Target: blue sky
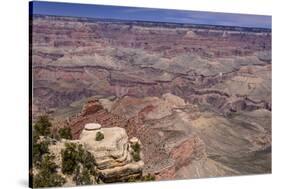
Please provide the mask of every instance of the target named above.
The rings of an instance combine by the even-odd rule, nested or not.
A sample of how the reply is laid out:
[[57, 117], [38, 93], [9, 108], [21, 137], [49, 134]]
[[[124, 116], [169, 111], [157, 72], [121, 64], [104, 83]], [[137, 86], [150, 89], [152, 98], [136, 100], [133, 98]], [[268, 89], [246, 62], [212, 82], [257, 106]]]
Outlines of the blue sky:
[[65, 3], [45, 2], [35, 1], [32, 2], [33, 8], [32, 14], [54, 15], [61, 16], [87, 17], [92, 18], [101, 18], [120, 19], [131, 20], [154, 21], [169, 22], [182, 23], [199, 24], [220, 25], [233, 26], [252, 27], [271, 28], [271, 16], [256, 15], [236, 14], [225, 13], [205, 12], [197, 11], [175, 10], [163, 9], [143, 8], [127, 7], [115, 6], [99, 5], [83, 4]]

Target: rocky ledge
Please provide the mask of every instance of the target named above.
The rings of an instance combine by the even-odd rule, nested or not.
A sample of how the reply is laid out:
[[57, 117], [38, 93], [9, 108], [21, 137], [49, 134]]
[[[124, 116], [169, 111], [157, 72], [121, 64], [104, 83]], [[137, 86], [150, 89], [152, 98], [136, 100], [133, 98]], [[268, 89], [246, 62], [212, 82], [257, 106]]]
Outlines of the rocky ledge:
[[[80, 136], [80, 143], [84, 145], [85, 149], [91, 153], [94, 157], [96, 162], [97, 170], [96, 170], [100, 178], [105, 182], [115, 182], [127, 180], [133, 177], [139, 177], [142, 175], [142, 171], [144, 164], [140, 150], [141, 144], [139, 140], [133, 137], [129, 142], [125, 129], [117, 127], [107, 128], [93, 127], [89, 127], [89, 124], [86, 125]], [[138, 153], [137, 158], [133, 156], [136, 150], [131, 147], [135, 145], [139, 146], [136, 153]], [[98, 133], [102, 134], [104, 138], [101, 140], [97, 140]]]

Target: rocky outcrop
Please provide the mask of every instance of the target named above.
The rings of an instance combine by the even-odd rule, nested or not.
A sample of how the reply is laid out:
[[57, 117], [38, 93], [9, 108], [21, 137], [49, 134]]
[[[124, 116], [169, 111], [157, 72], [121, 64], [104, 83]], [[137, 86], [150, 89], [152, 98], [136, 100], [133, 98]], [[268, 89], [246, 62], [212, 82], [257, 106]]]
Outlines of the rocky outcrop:
[[100, 124], [104, 128], [118, 127], [125, 128], [128, 120], [124, 119], [123, 116], [116, 115], [109, 112], [108, 111], [104, 106], [104, 101], [102, 104], [99, 99], [98, 101], [96, 98], [91, 98], [91, 99], [84, 103], [81, 111], [74, 115], [68, 118], [66, 123], [64, 124], [71, 128], [71, 130], [72, 134], [75, 139], [79, 139], [81, 133], [84, 129], [84, 126], [89, 123], [96, 123]]
[[100, 103], [97, 99], [92, 99], [88, 101], [83, 107], [81, 114], [83, 116], [87, 116], [87, 115], [95, 113], [100, 110], [103, 109], [102, 105]]
[[[107, 177], [106, 182], [112, 182], [118, 180], [127, 179], [127, 174], [136, 176], [140, 173], [135, 174], [140, 166], [141, 162], [134, 162], [132, 158], [130, 146], [138, 141], [134, 136], [138, 137], [142, 142], [142, 148], [141, 157], [144, 164], [142, 170], [144, 174], [155, 174], [157, 180], [177, 178], [195, 178], [245, 174], [264, 172], [270, 172], [271, 124], [271, 112], [265, 109], [259, 109], [248, 112], [234, 112], [228, 117], [216, 112], [212, 112], [202, 109], [197, 105], [189, 101], [185, 101], [181, 98], [171, 93], [167, 93], [159, 97], [154, 97], [138, 98], [126, 96], [119, 99], [111, 100], [95, 100], [95, 103], [98, 107], [106, 105], [107, 109], [103, 108], [95, 112], [94, 111], [84, 116], [80, 113], [76, 116], [69, 119], [69, 126], [75, 134], [75, 138], [81, 141], [85, 137], [85, 146], [94, 146], [92, 150], [98, 152], [100, 172], [103, 177]], [[107, 142], [103, 140], [99, 142], [94, 140], [95, 134], [98, 130], [91, 131], [91, 129], [99, 129], [103, 133], [107, 133], [107, 129], [111, 130], [111, 127], [118, 128], [114, 133], [109, 135], [119, 141], [117, 146], [111, 145], [115, 143], [111, 139]], [[86, 104], [93, 103], [90, 101], [85, 103], [83, 110], [88, 110], [84, 107], [93, 107]], [[264, 166], [259, 169], [251, 166], [256, 164]], [[120, 177], [116, 178], [113, 172], [119, 172]], [[102, 128], [98, 127], [91, 123], [98, 123], [102, 125]], [[209, 103], [219, 104], [213, 102], [209, 99]], [[91, 133], [87, 139], [88, 134], [84, 135], [86, 133]], [[97, 151], [95, 147], [101, 147]], [[243, 167], [239, 166], [242, 162]]]
[[[119, 182], [127, 181], [130, 179], [141, 179], [143, 172], [144, 164], [143, 160], [142, 147], [140, 140], [135, 137], [131, 137], [130, 141], [125, 129], [118, 127], [102, 128], [100, 124], [94, 123], [89, 123], [85, 125], [85, 126], [78, 140], [67, 140], [63, 139], [55, 142], [49, 146], [50, 153], [55, 156], [55, 163], [60, 166], [62, 165], [62, 161], [61, 152], [65, 147], [65, 143], [73, 143], [81, 145], [84, 149], [92, 154], [94, 158], [94, 162], [95, 166], [96, 176], [92, 178], [95, 184], [99, 180], [104, 183]], [[66, 184], [63, 186], [75, 186], [72, 176], [68, 175], [64, 175], [66, 179]], [[103, 134], [103, 139], [97, 141], [97, 133], [99, 132]], [[138, 154], [138, 159], [134, 158], [133, 156], [134, 152]], [[59, 173], [62, 175], [61, 169], [59, 169]], [[138, 144], [138, 149], [134, 148]]]
[[[99, 176], [103, 182], [112, 182], [125, 181], [133, 177], [137, 178], [141, 176], [144, 163], [141, 158], [141, 154], [139, 159], [137, 160], [133, 158], [132, 153], [135, 150], [131, 147], [137, 143], [140, 147], [141, 145], [139, 140], [134, 139], [129, 142], [125, 129], [116, 127], [109, 128], [105, 128], [91, 127], [93, 129], [89, 129], [89, 125], [82, 131], [79, 140], [85, 147], [94, 157], [97, 168], [96, 170]], [[100, 140], [96, 140], [96, 136], [98, 132], [102, 133], [104, 135], [104, 139]]]

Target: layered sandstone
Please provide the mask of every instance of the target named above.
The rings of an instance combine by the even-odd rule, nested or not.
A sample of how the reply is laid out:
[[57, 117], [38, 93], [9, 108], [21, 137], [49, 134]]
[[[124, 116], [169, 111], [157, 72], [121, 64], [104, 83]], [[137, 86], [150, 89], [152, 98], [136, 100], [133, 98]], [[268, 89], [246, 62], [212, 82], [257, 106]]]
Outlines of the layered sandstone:
[[[56, 141], [56, 143], [49, 146], [50, 152], [55, 155], [55, 163], [61, 166], [62, 164], [61, 152], [65, 147], [65, 143], [70, 143], [81, 144], [86, 151], [90, 152], [93, 156], [95, 161], [96, 171], [96, 177], [91, 177], [96, 183], [96, 178], [100, 179], [103, 183], [114, 182], [119, 182], [126, 181], [133, 178], [141, 178], [143, 171], [144, 165], [142, 152], [140, 150], [140, 159], [136, 161], [132, 156], [133, 151], [132, 146], [137, 143], [141, 146], [140, 141], [134, 137], [129, 140], [125, 129], [117, 127], [107, 128], [101, 128], [101, 125], [93, 123], [86, 124], [78, 140], [67, 140], [63, 139], [60, 141]], [[65, 186], [75, 186], [71, 176], [64, 175], [66, 182]], [[101, 132], [105, 137], [100, 141], [96, 140], [96, 136], [97, 132]], [[58, 172], [62, 175], [61, 171]]]
[[[81, 134], [79, 140], [85, 147], [89, 152], [93, 154], [97, 168], [97, 172], [100, 178], [105, 182], [116, 182], [126, 180], [133, 177], [140, 177], [142, 174], [142, 170], [145, 163], [141, 160], [136, 162], [132, 157], [131, 153], [133, 150], [127, 136], [125, 129], [117, 127], [113, 127], [111, 128], [103, 128], [90, 130], [88, 129], [84, 129]], [[97, 132], [101, 132], [105, 138], [100, 141], [96, 141], [96, 136]], [[138, 140], [139, 145], [141, 145]]]
[[168, 92], [175, 94], [180, 97], [193, 103], [211, 106], [215, 110], [226, 114], [232, 111], [246, 110], [251, 109], [271, 108], [271, 87], [270, 83], [271, 63], [271, 29], [258, 29], [215, 26], [202, 26], [177, 24], [118, 21], [72, 18], [45, 16], [33, 16], [33, 50], [32, 54], [34, 91], [34, 114], [41, 112], [47, 112], [53, 108], [60, 108], [69, 106], [72, 102], [95, 95], [122, 97], [126, 95], [136, 97], [154, 96], [159, 97]]

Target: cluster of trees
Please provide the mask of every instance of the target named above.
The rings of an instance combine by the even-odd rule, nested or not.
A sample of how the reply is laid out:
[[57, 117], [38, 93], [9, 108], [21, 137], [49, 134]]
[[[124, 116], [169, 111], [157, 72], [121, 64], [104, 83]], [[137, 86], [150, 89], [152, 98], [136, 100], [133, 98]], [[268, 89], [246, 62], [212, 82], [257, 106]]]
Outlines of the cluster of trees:
[[51, 124], [47, 116], [40, 116], [38, 120], [33, 126], [33, 130], [32, 137], [33, 137], [32, 144], [32, 155], [33, 165], [36, 165], [34, 166], [39, 167], [42, 160], [44, 154], [48, 154], [49, 153], [49, 149], [48, 148], [49, 142], [48, 140], [40, 139], [40, 136], [44, 138], [50, 136], [51, 131], [50, 133]]
[[[47, 116], [40, 116], [36, 122], [33, 126], [33, 139], [32, 158], [33, 166], [37, 169], [36, 174], [33, 175], [33, 187], [49, 187], [62, 186], [67, 180], [57, 172], [59, 167], [54, 161], [54, 157], [49, 151], [49, 147], [50, 143], [63, 138], [71, 140], [73, 138], [71, 133], [71, 129], [67, 127], [58, 129], [58, 133], [52, 133], [51, 131], [52, 125]], [[65, 143], [65, 149], [61, 150], [62, 161], [62, 165], [61, 169], [63, 174], [73, 176], [73, 181], [78, 185], [84, 185], [93, 183], [91, 176], [95, 174], [94, 158], [89, 152], [83, 149], [82, 145], [78, 145], [71, 143]], [[99, 135], [99, 140], [101, 137]]]
[[85, 150], [81, 144], [67, 143], [65, 145], [65, 150], [64, 148], [61, 152], [62, 162], [62, 173], [73, 176], [73, 181], [78, 185], [84, 185], [93, 184], [92, 175], [95, 179], [96, 174], [95, 167], [95, 162], [94, 158], [91, 153]]
[[63, 128], [60, 128], [58, 132], [59, 136], [54, 135], [56, 134], [51, 133], [51, 129], [52, 125], [47, 116], [40, 116], [37, 121], [33, 126], [32, 135], [32, 156], [33, 164], [36, 165], [40, 164], [42, 160], [43, 155], [49, 153], [49, 151], [48, 147], [52, 140], [53, 141], [57, 141], [54, 139], [58, 139], [58, 140], [62, 138], [67, 139], [72, 139], [71, 129], [67, 127]]
[[33, 187], [39, 188], [42, 187], [52, 187], [61, 186], [66, 182], [65, 178], [58, 174], [57, 171], [58, 165], [54, 163], [54, 156], [48, 154], [43, 157], [42, 162], [41, 162], [39, 167], [38, 172], [33, 178]]
[[[33, 187], [56, 187], [61, 186], [66, 183], [65, 177], [58, 173], [57, 168], [61, 168], [61, 172], [65, 175], [72, 176], [74, 182], [78, 185], [87, 185], [95, 183], [103, 183], [98, 177], [96, 173], [95, 160], [91, 153], [84, 149], [81, 144], [69, 143], [65, 143], [65, 148], [61, 152], [62, 163], [61, 167], [56, 164], [54, 160], [55, 159], [54, 155], [50, 153], [49, 149], [49, 145], [54, 142], [63, 138], [69, 140], [73, 139], [71, 132], [71, 129], [67, 127], [59, 129], [57, 134], [52, 133], [51, 130], [52, 125], [47, 116], [40, 116], [37, 121], [33, 126], [33, 138], [32, 161], [33, 165], [36, 169], [35, 173], [36, 174], [32, 175], [33, 179]], [[140, 152], [141, 148], [138, 142], [130, 146], [134, 149], [131, 153], [133, 158], [136, 162], [140, 160]], [[136, 178], [133, 177], [126, 181], [128, 182], [149, 181], [155, 180], [155, 176], [150, 174]], [[104, 139], [103, 133], [97, 132], [96, 136], [96, 140], [100, 141]]]
[[52, 125], [50, 121], [49, 120], [48, 116], [44, 115], [45, 116], [39, 116], [38, 120], [36, 122], [33, 126], [33, 137], [34, 141], [36, 141], [38, 140], [40, 136], [47, 138], [51, 138], [59, 140], [63, 138], [65, 139], [69, 139], [69, 140], [73, 139], [71, 131], [72, 130], [68, 127], [59, 128], [58, 133], [52, 133], [51, 130]]
[[58, 132], [59, 134], [59, 138], [69, 139], [69, 140], [73, 139], [71, 132], [71, 129], [68, 127], [63, 127], [65, 128], [60, 128]]
[[61, 186], [66, 182], [65, 178], [58, 174], [57, 170], [58, 166], [54, 161], [54, 157], [51, 153], [50, 155], [49, 149], [48, 147], [51, 141], [51, 129], [52, 125], [47, 116], [41, 116], [33, 126], [33, 137], [32, 146], [33, 144], [32, 153], [32, 162], [34, 167], [36, 167], [38, 173], [34, 175], [33, 176], [33, 187], [52, 187]]

